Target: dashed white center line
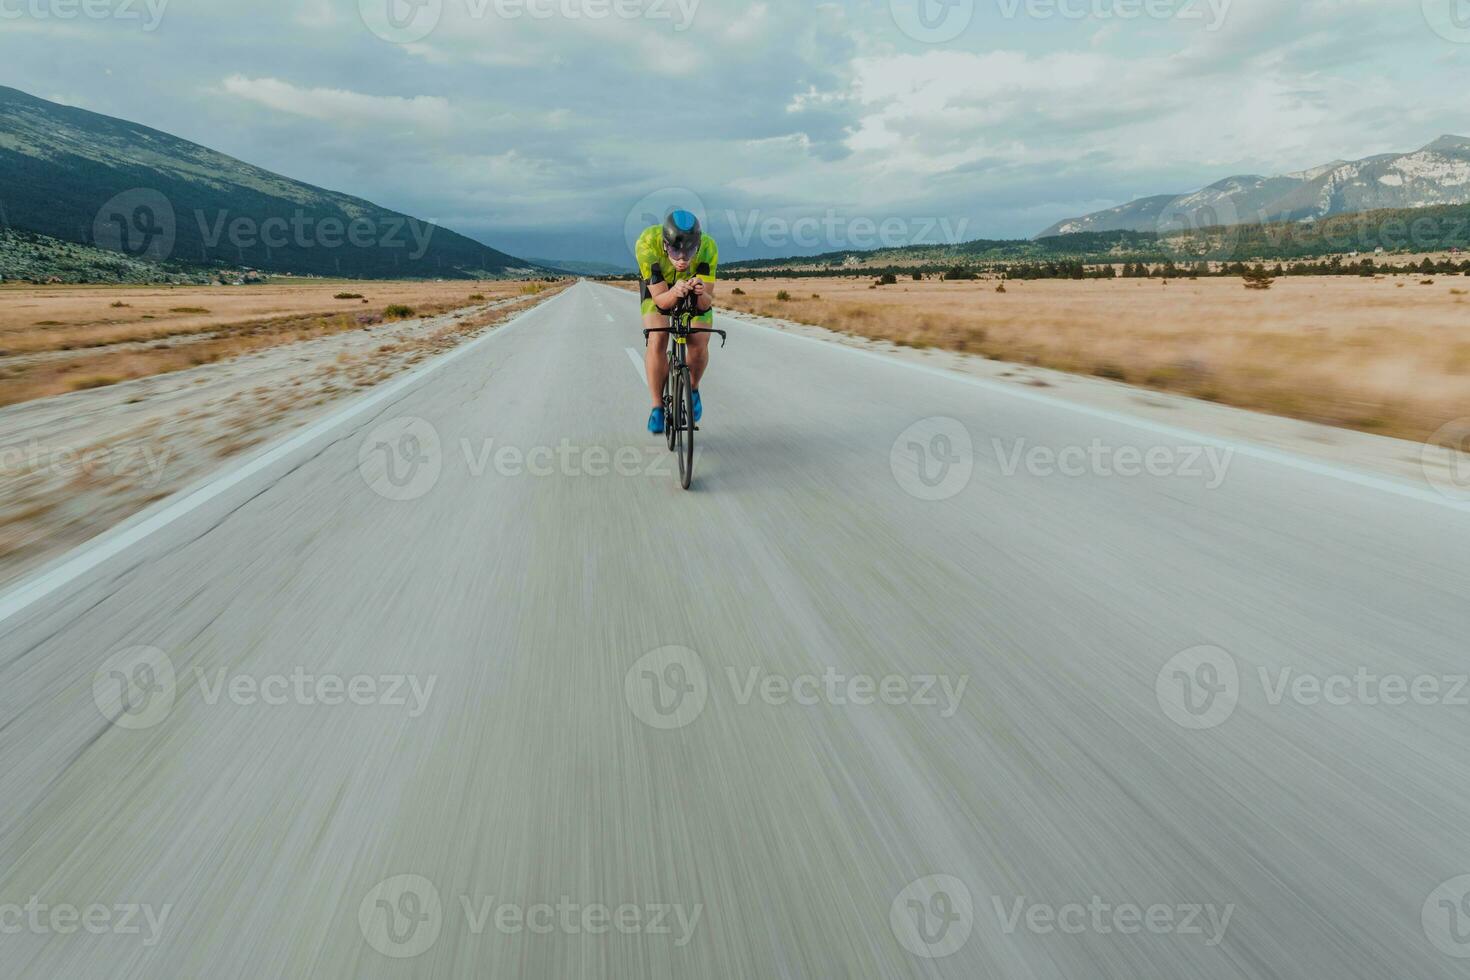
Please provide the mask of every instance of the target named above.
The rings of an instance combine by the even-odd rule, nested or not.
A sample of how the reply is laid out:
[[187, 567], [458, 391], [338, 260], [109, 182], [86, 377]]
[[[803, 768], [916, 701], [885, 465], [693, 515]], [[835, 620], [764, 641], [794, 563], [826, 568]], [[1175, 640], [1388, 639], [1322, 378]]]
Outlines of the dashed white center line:
[[637, 349], [629, 347], [625, 349], [639, 376], [642, 379], [645, 386], [647, 385], [647, 376], [643, 353]]

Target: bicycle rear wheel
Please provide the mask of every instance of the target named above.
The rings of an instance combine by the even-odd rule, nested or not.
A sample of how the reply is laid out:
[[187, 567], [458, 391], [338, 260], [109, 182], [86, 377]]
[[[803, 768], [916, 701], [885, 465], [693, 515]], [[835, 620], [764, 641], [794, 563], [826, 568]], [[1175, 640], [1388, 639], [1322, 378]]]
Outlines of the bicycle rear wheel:
[[676, 452], [679, 462], [680, 484], [683, 489], [688, 490], [692, 482], [695, 428], [692, 385], [687, 367], [680, 370], [680, 381], [677, 387], [677, 413], [680, 423], [676, 438]]
[[672, 354], [667, 357], [668, 372], [664, 386], [665, 432], [667, 447], [672, 453], [675, 449], [675, 432], [678, 406], [676, 384], [678, 374]]

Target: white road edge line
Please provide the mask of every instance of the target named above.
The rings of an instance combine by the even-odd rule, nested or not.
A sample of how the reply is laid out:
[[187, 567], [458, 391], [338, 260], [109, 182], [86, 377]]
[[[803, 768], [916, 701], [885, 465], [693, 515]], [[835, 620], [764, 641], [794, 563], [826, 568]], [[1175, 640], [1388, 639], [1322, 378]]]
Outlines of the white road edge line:
[[525, 311], [500, 326], [448, 352], [355, 401], [230, 470], [223, 471], [198, 488], [181, 490], [158, 505], [159, 509], [149, 517], [118, 532], [107, 531], [76, 548], [56, 566], [18, 584], [0, 597], [0, 626], [38, 602], [126, 550], [321, 437], [349, 419], [385, 401], [493, 339], [504, 335], [535, 313], [546, 309], [570, 292], [570, 288], [550, 300]]
[[1269, 462], [1466, 513], [1470, 513], [1470, 500], [1457, 500], [1431, 489], [1394, 479], [1318, 461], [1262, 446], [1161, 423], [1119, 412], [1082, 405], [1055, 397], [953, 372], [826, 340], [794, 333], [761, 323], [753, 318], [741, 317], [740, 321], [775, 335], [843, 351], [892, 366], [904, 368], [1000, 394], [1151, 432], [1171, 438], [1228, 450], [1243, 456]]
[[624, 348], [646, 388], [648, 383], [647, 378], [645, 361], [636, 348]]

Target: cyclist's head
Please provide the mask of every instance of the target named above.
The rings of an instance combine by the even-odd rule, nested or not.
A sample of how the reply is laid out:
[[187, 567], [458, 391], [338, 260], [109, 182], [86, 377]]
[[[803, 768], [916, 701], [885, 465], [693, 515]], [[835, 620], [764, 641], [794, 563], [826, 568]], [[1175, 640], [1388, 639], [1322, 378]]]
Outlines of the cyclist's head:
[[663, 241], [669, 257], [681, 268], [689, 263], [698, 251], [702, 241], [702, 230], [698, 218], [690, 211], [678, 209], [671, 212], [665, 220], [663, 227]]

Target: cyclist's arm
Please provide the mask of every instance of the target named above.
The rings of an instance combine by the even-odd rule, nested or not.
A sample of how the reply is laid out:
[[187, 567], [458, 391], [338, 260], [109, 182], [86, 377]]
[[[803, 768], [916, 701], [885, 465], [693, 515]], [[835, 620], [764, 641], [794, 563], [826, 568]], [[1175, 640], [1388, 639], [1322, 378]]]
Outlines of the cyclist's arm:
[[655, 304], [662, 311], [667, 311], [673, 308], [690, 291], [692, 280], [681, 281], [673, 286], [664, 283], [661, 277], [655, 277], [649, 285], [649, 293]]
[[715, 279], [713, 267], [707, 263], [701, 263], [696, 272], [696, 277], [689, 281], [696, 284], [697, 304], [700, 312], [706, 312], [714, 307]]
[[690, 288], [688, 279], [672, 286], [664, 282], [661, 267], [656, 263], [652, 268], [648, 286], [649, 294], [658, 308], [663, 311], [670, 310], [686, 295]]
[[697, 289], [697, 306], [701, 312], [707, 312], [713, 308], [719, 256], [717, 243], [711, 238], [706, 238], [707, 252], [702, 254], [695, 272], [695, 280], [700, 283]]

